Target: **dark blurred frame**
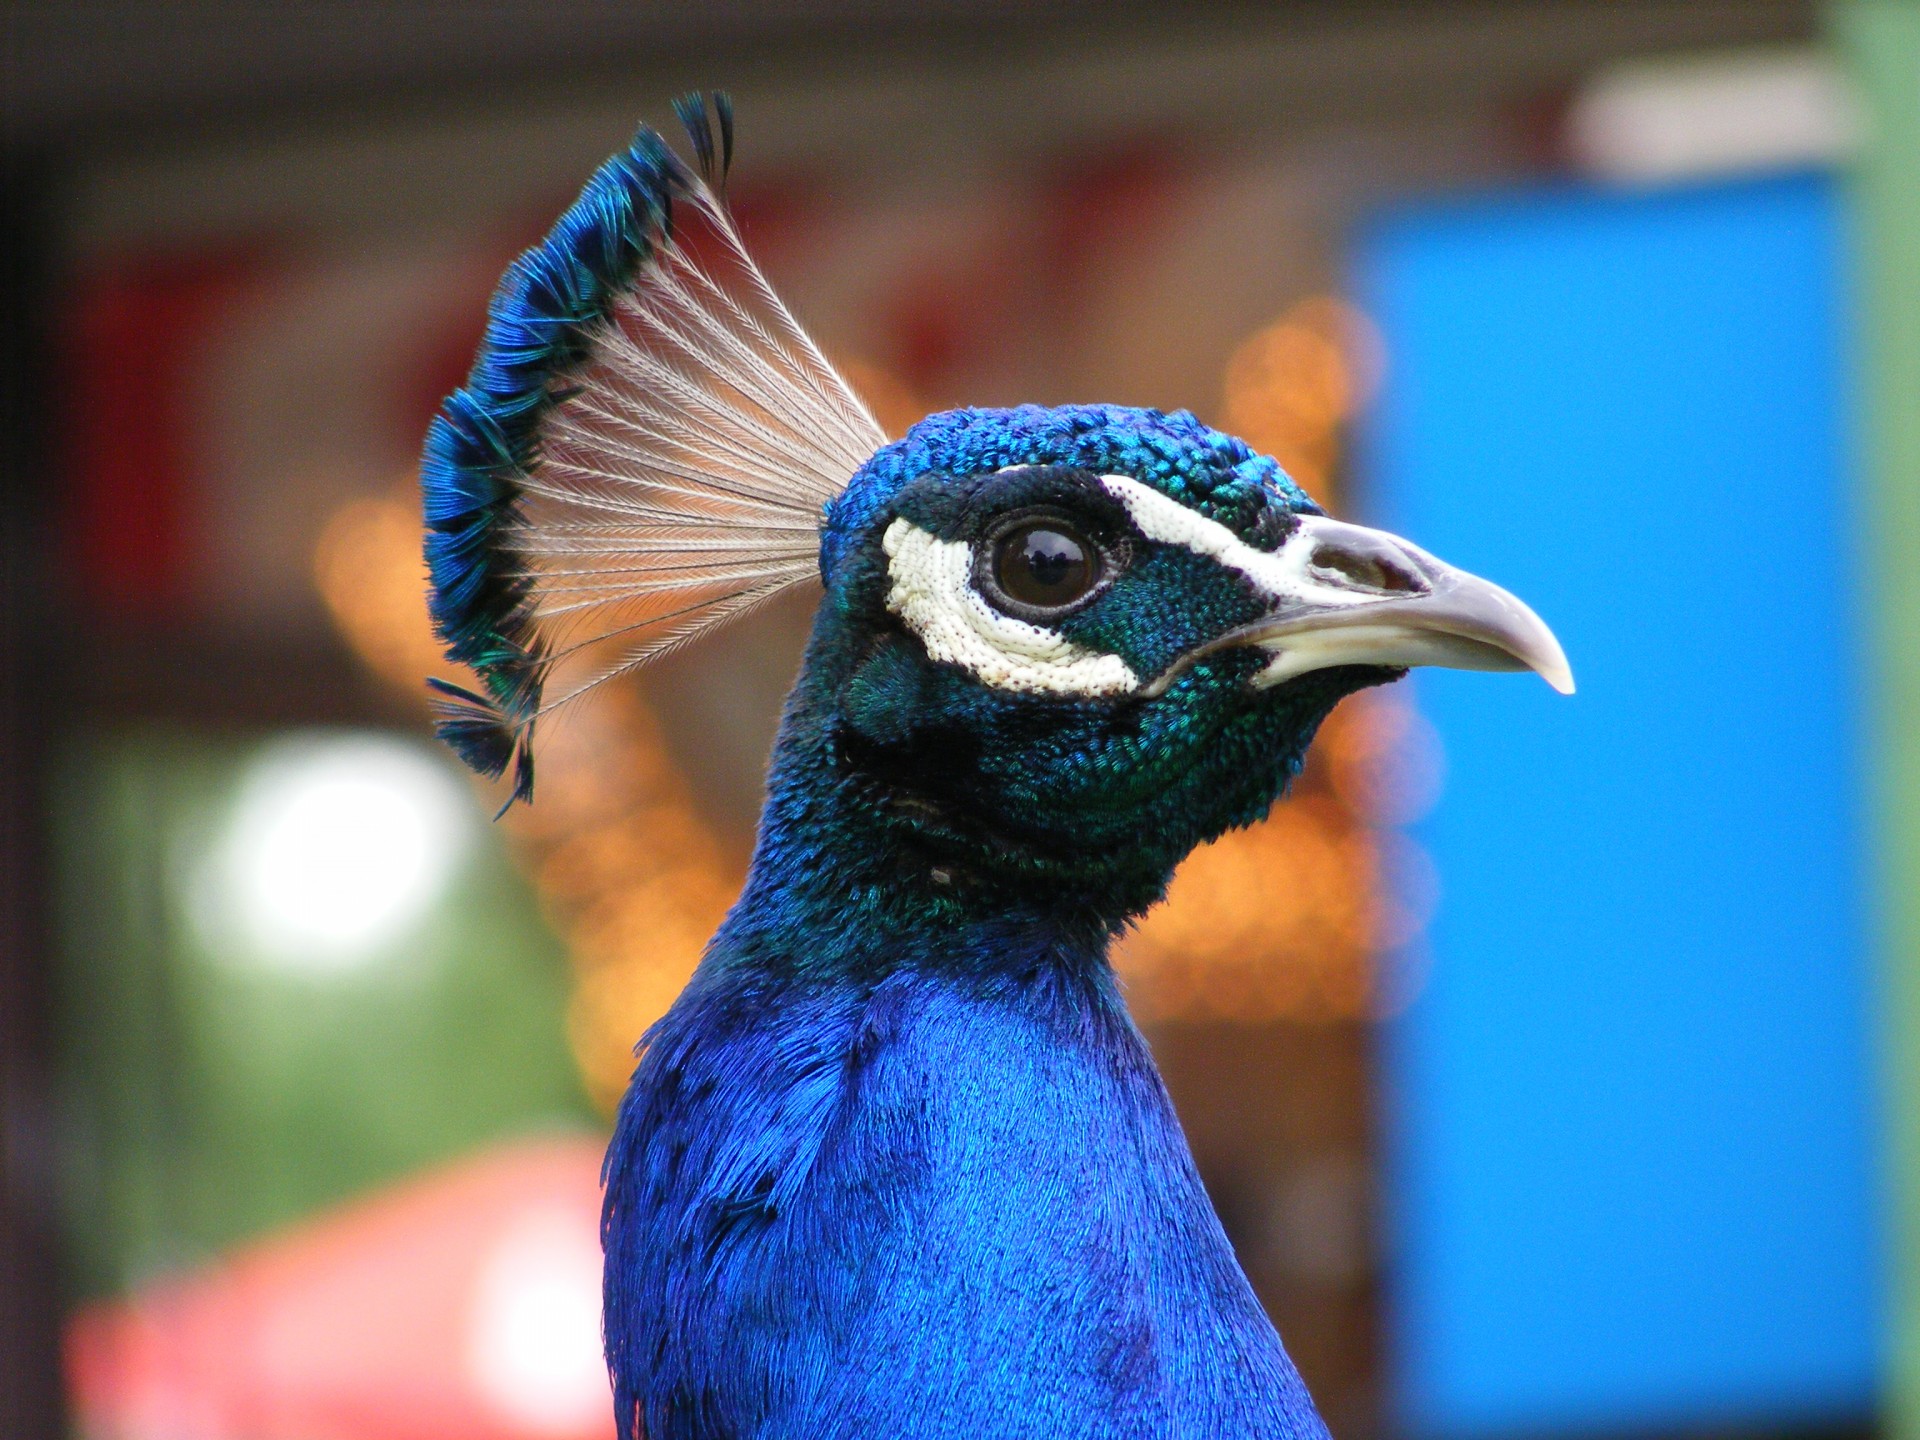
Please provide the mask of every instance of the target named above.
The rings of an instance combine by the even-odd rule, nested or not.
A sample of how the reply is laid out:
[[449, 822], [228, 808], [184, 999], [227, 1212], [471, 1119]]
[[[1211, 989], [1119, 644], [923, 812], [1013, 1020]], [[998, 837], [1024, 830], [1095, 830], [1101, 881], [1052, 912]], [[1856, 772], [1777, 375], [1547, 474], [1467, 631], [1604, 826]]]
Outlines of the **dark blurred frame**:
[[59, 702], [56, 684], [60, 629], [48, 534], [56, 487], [49, 483], [57, 423], [51, 314], [58, 262], [51, 165], [38, 153], [13, 151], [0, 156], [0, 1433], [23, 1440], [50, 1439], [66, 1432], [59, 1347], [63, 1307], [58, 1268], [48, 843], [47, 740]]

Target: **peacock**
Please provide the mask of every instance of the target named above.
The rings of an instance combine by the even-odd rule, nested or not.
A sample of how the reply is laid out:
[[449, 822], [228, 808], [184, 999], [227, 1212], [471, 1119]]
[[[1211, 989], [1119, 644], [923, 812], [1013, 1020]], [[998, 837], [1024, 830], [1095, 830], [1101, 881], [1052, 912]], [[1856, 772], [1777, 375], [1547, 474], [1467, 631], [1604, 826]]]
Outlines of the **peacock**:
[[928, 416], [893, 441], [765, 281], [726, 205], [735, 113], [724, 93], [677, 101], [692, 159], [644, 127], [501, 282], [474, 369], [433, 421], [422, 462], [430, 611], [448, 658], [479, 677], [471, 688], [434, 680], [439, 732], [476, 772], [508, 780], [507, 807], [535, 794], [535, 734], [595, 688], [806, 583], [822, 587], [817, 616], [777, 734], [749, 877], [682, 995], [643, 1038], [604, 1165], [604, 1341], [622, 1440], [758, 1440], [1322, 1436], [1327, 1432], [1217, 1221], [1148, 1048], [1124, 1006], [1107, 950], [1197, 844], [1263, 817], [1298, 771], [1316, 728], [1343, 697], [1423, 665], [1536, 672], [1565, 693], [1572, 674], [1550, 629], [1514, 596], [1386, 533], [1331, 519], [1268, 457], [1186, 413], [1098, 404], [956, 409]]

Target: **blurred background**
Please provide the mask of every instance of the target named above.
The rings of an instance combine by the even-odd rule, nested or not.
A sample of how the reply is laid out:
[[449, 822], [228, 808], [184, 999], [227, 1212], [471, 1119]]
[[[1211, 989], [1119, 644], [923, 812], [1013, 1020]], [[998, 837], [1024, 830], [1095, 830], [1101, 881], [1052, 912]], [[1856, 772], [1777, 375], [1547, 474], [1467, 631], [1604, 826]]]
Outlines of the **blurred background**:
[[1381, 0], [1165, 6], [993, 0], [135, 5], [75, 2], [6, 16], [0, 690], [0, 1432], [11, 1440], [607, 1440], [611, 1412], [598, 1354], [597, 1161], [635, 1039], [674, 996], [743, 874], [773, 723], [809, 620], [806, 597], [644, 673], [552, 734], [538, 804], [507, 817], [428, 741], [422, 676], [442, 671], [424, 620], [413, 468], [426, 419], [471, 360], [491, 285], [603, 159], [685, 87], [731, 87], [742, 118], [735, 207], [762, 265], [892, 431], [950, 404], [1096, 400], [1187, 408], [1269, 451], [1337, 514], [1383, 523], [1528, 597], [1564, 639], [1582, 685], [1570, 703], [1518, 678], [1430, 676], [1346, 703], [1272, 819], [1198, 853], [1118, 958], [1229, 1234], [1339, 1437], [1920, 1436], [1920, 361], [1920, 0]]

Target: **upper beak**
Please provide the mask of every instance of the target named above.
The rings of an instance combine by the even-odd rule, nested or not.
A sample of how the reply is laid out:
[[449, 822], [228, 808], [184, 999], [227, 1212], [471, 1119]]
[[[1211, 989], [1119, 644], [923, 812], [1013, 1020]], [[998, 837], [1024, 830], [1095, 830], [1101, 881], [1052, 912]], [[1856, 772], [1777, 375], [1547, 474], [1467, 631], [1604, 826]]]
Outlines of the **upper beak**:
[[[1500, 586], [1453, 567], [1395, 535], [1309, 515], [1277, 552], [1242, 561], [1246, 575], [1273, 602], [1268, 614], [1188, 655], [1186, 662], [1221, 648], [1256, 645], [1273, 655], [1254, 683], [1265, 687], [1313, 670], [1352, 664], [1398, 667], [1432, 665], [1460, 669], [1504, 671], [1531, 669], [1562, 695], [1574, 693], [1574, 679], [1562, 647], [1544, 622], [1524, 603]], [[1148, 687], [1156, 694], [1185, 666], [1181, 663]]]

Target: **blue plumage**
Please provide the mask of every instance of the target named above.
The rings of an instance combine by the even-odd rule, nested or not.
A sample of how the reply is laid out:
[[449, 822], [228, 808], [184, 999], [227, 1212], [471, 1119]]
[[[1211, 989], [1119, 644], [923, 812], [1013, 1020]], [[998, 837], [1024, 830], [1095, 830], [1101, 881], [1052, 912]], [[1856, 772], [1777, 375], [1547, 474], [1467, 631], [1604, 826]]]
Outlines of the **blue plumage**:
[[[429, 441], [425, 481], [435, 613], [451, 657], [479, 671], [487, 693], [441, 684], [442, 733], [484, 774], [515, 767], [514, 797], [531, 789], [530, 735], [550, 666], [588, 647], [574, 627], [585, 615], [610, 639], [649, 635], [611, 674], [815, 575], [825, 592], [777, 742], [748, 883], [685, 991], [645, 1039], [605, 1165], [605, 1336], [622, 1440], [746, 1440], [1322, 1436], [1325, 1430], [1213, 1215], [1159, 1077], [1118, 993], [1106, 951], [1196, 845], [1265, 814], [1298, 770], [1318, 724], [1342, 697], [1420, 663], [1534, 669], [1570, 689], [1558, 644], [1521, 602], [1393, 537], [1328, 519], [1270, 458], [1184, 414], [1104, 405], [945, 412], [890, 444], [750, 265], [714, 191], [732, 156], [732, 110], [694, 97], [679, 106], [697, 149], [697, 175], [645, 132], [507, 279], [473, 380], [450, 400]], [[741, 281], [731, 290], [674, 248], [668, 204], [677, 195], [715, 226]]]
[[1321, 1436], [1325, 1430], [1216, 1223], [1145, 1045], [1127, 1019], [1099, 947], [1076, 948], [1045, 931], [982, 925], [930, 946], [919, 936], [892, 941], [883, 979], [825, 984], [783, 975], [780, 954], [736, 954], [733, 931], [672, 1016], [655, 1029], [609, 1156], [607, 1333], [624, 1433], [673, 1440], [728, 1436], [893, 1436], [966, 1440], [979, 1436]]
[[1169, 494], [1213, 518], [1247, 524], [1257, 513], [1321, 513], [1318, 506], [1284, 472], [1273, 458], [1257, 453], [1241, 439], [1207, 427], [1188, 412], [1166, 412], [1114, 405], [1071, 405], [1058, 407], [1024, 406], [1008, 411], [957, 410], [930, 415], [864, 465], [828, 510], [821, 541], [821, 569], [829, 578], [841, 554], [907, 483], [930, 474], [980, 475], [1018, 464], [1054, 463], [1140, 475], [1166, 487]]

